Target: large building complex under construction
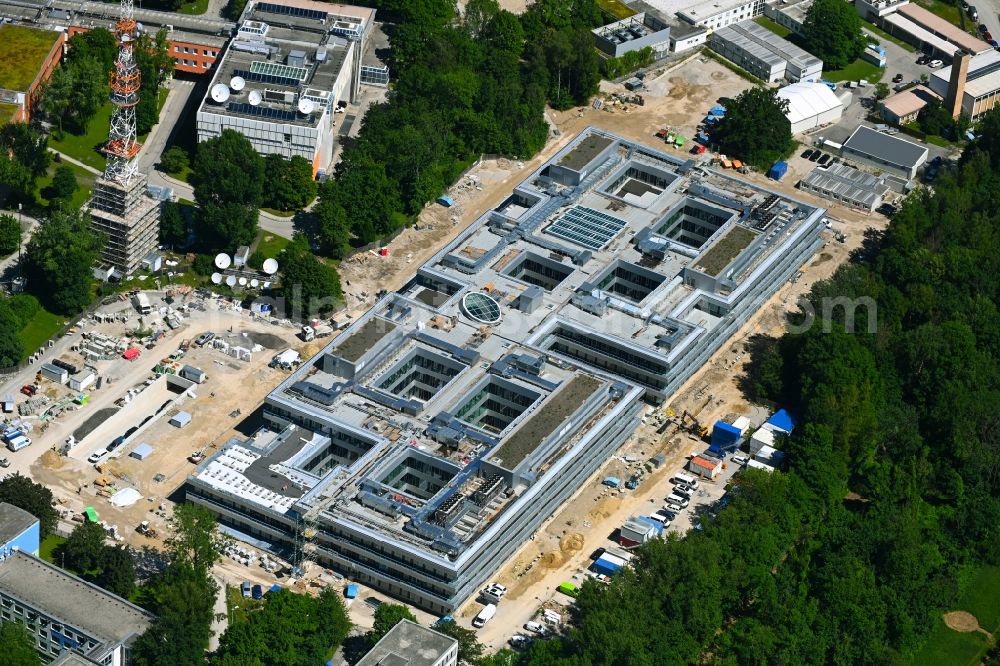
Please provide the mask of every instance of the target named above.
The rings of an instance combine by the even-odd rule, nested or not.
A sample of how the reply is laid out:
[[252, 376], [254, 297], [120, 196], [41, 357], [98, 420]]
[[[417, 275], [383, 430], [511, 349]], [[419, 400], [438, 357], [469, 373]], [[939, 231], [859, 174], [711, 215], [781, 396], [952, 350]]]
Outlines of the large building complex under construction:
[[365, 42], [374, 25], [374, 9], [302, 0], [280, 0], [265, 2], [252, 0], [246, 7], [236, 34], [217, 65], [211, 86], [197, 113], [198, 141], [219, 136], [227, 128], [243, 134], [260, 154], [278, 154], [286, 158], [297, 155], [309, 160], [315, 174], [327, 168], [333, 155], [335, 136], [335, 111], [341, 103], [356, 101], [361, 79], [361, 61]]
[[233, 439], [188, 477], [186, 497], [213, 510], [229, 528], [298, 562], [308, 558], [428, 611], [446, 614], [465, 601], [614, 453], [637, 426], [644, 402], [660, 402], [677, 390], [819, 247], [824, 210], [591, 128], [535, 172], [424, 265], [402, 289], [386, 296], [316, 355], [293, 371], [264, 401], [265, 428], [247, 440]]

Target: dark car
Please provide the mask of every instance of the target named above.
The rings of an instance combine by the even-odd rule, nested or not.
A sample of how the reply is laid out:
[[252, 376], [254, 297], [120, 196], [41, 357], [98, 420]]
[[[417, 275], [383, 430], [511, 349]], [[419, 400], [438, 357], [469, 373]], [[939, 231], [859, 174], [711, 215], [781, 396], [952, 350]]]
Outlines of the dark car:
[[994, 39], [991, 39], [989, 43], [995, 49], [1000, 49], [1000, 42]]
[[819, 165], [826, 165], [828, 161], [829, 161], [831, 156], [827, 154], [823, 154], [818, 161]]
[[893, 84], [894, 83], [898, 83], [903, 81], [904, 77], [902, 73], [897, 73], [892, 79]]
[[113, 451], [122, 445], [125, 439], [124, 435], [116, 438], [105, 448], [109, 452]]
[[994, 42], [992, 34], [988, 31], [984, 33], [983, 38], [988, 42]]
[[810, 159], [812, 156], [814, 151], [811, 149], [806, 149], [800, 156], [804, 159]]
[[263, 593], [262, 586], [258, 584], [254, 584], [252, 588], [252, 598], [257, 600], [262, 599]]
[[832, 166], [840, 162], [840, 158], [838, 157], [834, 157], [829, 161], [829, 166]]
[[984, 24], [979, 24], [978, 29], [980, 33], [985, 35], [985, 34], [989, 32], [989, 31], [988, 27]]
[[896, 211], [896, 207], [891, 204], [887, 203], [883, 203], [877, 208], [877, 212], [887, 217], [891, 217]]
[[931, 166], [936, 167], [940, 167], [944, 162], [944, 161], [943, 157], [939, 155], [939, 156], [934, 157], [931, 162]]
[[918, 65], [924, 65], [928, 63], [931, 59], [929, 56], [925, 55], [921, 55], [916, 61], [917, 66]]
[[808, 159], [812, 162], [816, 162], [820, 157], [823, 153], [819, 150], [817, 150], [813, 152], [813, 153]]

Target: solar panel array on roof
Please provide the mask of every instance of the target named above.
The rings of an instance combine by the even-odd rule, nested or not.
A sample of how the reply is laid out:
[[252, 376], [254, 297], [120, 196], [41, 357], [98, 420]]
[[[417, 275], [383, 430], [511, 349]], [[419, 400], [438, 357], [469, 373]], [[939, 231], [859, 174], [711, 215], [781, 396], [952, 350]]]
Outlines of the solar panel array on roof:
[[308, 74], [308, 68], [263, 61], [255, 61], [251, 63], [250, 72], [257, 74], [269, 75], [301, 81], [305, 80]]
[[255, 8], [259, 11], [318, 20], [324, 20], [330, 15], [326, 12], [291, 6], [280, 5], [263, 2], [256, 4]]
[[227, 107], [228, 112], [256, 116], [276, 120], [291, 121], [296, 119], [296, 112], [280, 109], [276, 109], [259, 106], [255, 106], [245, 103], [230, 103]]
[[590, 249], [597, 250], [606, 246], [625, 226], [625, 222], [615, 217], [593, 209], [581, 206], [575, 206], [561, 215], [555, 222], [546, 229], [546, 233], [556, 236]]
[[234, 75], [242, 77], [247, 81], [259, 82], [294, 87], [298, 86], [301, 82], [297, 79], [252, 72], [248, 70], [238, 70], [234, 70]]

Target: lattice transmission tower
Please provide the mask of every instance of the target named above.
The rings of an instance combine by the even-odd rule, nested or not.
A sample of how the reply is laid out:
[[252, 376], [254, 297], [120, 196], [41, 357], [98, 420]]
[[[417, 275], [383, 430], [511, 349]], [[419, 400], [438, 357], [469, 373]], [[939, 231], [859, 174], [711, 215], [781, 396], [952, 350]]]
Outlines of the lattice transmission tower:
[[134, 15], [132, 0], [120, 0], [120, 14], [115, 26], [115, 34], [120, 48], [112, 75], [110, 100], [114, 107], [110, 125], [109, 141], [105, 147], [107, 160], [105, 179], [127, 186], [138, 170], [135, 159], [140, 147], [137, 138], [135, 108], [138, 103], [141, 85], [141, 73], [134, 59], [133, 46], [138, 34], [138, 27]]

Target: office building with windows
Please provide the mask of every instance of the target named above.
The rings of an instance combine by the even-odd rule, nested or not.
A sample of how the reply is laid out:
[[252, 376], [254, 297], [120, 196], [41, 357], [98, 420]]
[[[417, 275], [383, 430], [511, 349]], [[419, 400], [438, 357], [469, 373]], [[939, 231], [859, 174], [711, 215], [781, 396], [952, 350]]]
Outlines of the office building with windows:
[[[197, 111], [198, 142], [219, 136], [227, 128], [243, 134], [260, 154], [278, 154], [286, 158], [298, 155], [312, 163], [314, 174], [326, 170], [332, 158], [336, 138], [338, 113], [349, 102], [356, 100], [361, 81], [361, 56], [365, 42], [373, 26], [375, 10], [306, 0], [277, 0], [266, 2], [252, 0], [247, 5], [236, 33], [218, 63], [207, 93]], [[366, 72], [368, 77], [377, 77], [378, 72]]]
[[129, 647], [136, 638], [148, 629], [154, 619], [147, 611], [93, 584], [87, 582], [53, 565], [25, 552], [8, 549], [0, 553], [0, 622], [16, 621], [25, 625], [33, 638], [43, 663], [95, 663], [104, 666], [126, 666], [130, 663]]
[[438, 615], [451, 612], [476, 592], [610, 457], [637, 426], [644, 403], [659, 403], [676, 391], [819, 248], [824, 210], [591, 127], [531, 175], [422, 266], [405, 286], [384, 298], [285, 379], [263, 402], [264, 428], [248, 439], [234, 439], [199, 465], [186, 481], [186, 499], [211, 508], [233, 534], [299, 562], [308, 558]]

